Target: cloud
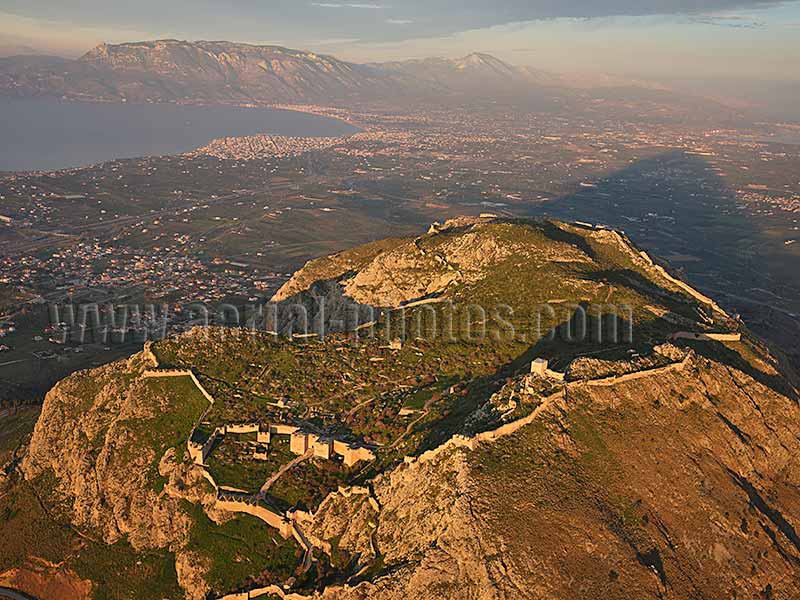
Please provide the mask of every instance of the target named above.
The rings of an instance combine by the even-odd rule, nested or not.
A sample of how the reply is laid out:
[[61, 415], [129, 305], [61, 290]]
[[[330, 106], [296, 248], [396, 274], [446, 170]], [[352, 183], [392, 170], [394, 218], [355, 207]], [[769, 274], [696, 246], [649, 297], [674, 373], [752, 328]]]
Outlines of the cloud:
[[[743, 28], [761, 26], [757, 19], [739, 20], [718, 16], [726, 12], [774, 6], [780, 4], [779, 0], [495, 0], [491, 3], [484, 0], [403, 0], [402, 5], [396, 0], [386, 0], [387, 4], [323, 1], [311, 4], [318, 8], [344, 9], [369, 8], [374, 10], [332, 10], [328, 25], [340, 34], [376, 41], [399, 41], [423, 37], [436, 37], [495, 26], [565, 18], [591, 20], [614, 17], [680, 16], [710, 25]], [[341, 13], [338, 19], [334, 13]]]
[[374, 4], [358, 3], [318, 3], [316, 2], [311, 4], [312, 6], [322, 8], [328, 8], [339, 9], [343, 8], [356, 9], [381, 9], [386, 7]]
[[361, 41], [360, 38], [331, 38], [327, 39], [309, 40], [303, 45], [308, 47], [331, 46], [337, 46], [355, 44]]
[[73, 57], [77, 57], [92, 47], [102, 42], [114, 43], [142, 39], [149, 39], [164, 37], [161, 33], [142, 29], [134, 29], [125, 27], [115, 28], [84, 26], [75, 27], [64, 21], [32, 18], [4, 12], [0, 12], [0, 37], [3, 46], [2, 53], [42, 53]]
[[[120, 30], [151, 31], [154, 26], [153, 14], [159, 15], [156, 21], [160, 35], [184, 39], [283, 40], [291, 44], [311, 39], [350, 38], [373, 42], [399, 42], [422, 38], [442, 38], [463, 32], [537, 21], [546, 21], [564, 18], [593, 20], [611, 17], [666, 15], [708, 20], [712, 14], [714, 25], [743, 26], [740, 21], [716, 19], [718, 13], [777, 6], [779, 0], [492, 0], [290, 0], [232, 0], [222, 3], [205, 0], [138, 0], [134, 2], [109, 2], [105, 0], [0, 0], [2, 11], [39, 22], [60, 22], [64, 27], [53, 33], [60, 38], [70, 34], [76, 40], [87, 40], [86, 29], [98, 32], [101, 38], [115, 37]], [[0, 36], [4, 42], [16, 32], [14, 25], [0, 21]], [[50, 30], [44, 27], [37, 38], [46, 44]]]
[[699, 15], [690, 17], [691, 22], [699, 24], [709, 25], [740, 29], [755, 29], [765, 27], [764, 21], [756, 21], [750, 17], [737, 15], [712, 15]]

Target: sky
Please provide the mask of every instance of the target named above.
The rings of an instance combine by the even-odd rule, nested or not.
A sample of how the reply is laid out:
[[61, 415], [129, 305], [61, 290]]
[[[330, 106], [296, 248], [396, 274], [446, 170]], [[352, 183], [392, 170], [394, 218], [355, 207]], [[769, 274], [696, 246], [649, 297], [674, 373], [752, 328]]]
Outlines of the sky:
[[136, 0], [0, 0], [0, 54], [44, 53], [75, 57], [101, 42], [113, 43], [163, 38], [224, 40], [281, 45], [331, 54], [344, 59], [362, 62], [441, 56], [459, 56], [475, 51], [488, 52], [512, 63], [559, 73], [606, 74], [659, 82], [800, 82], [800, 1], [744, 0], [359, 0]]

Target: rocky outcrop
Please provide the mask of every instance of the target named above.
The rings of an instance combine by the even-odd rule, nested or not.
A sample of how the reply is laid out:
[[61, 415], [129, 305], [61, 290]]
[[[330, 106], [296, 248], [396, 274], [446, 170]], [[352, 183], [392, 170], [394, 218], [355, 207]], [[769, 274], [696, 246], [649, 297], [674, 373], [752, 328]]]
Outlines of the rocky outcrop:
[[458, 218], [436, 228], [429, 235], [409, 240], [392, 240], [391, 245], [371, 245], [358, 250], [358, 254], [347, 252], [309, 263], [276, 293], [271, 301], [278, 302], [296, 297], [320, 281], [337, 281], [343, 296], [358, 304], [377, 307], [395, 307], [424, 298], [442, 294], [453, 284], [472, 284], [484, 278], [488, 270], [512, 256], [544, 263], [549, 260], [578, 261], [589, 260], [578, 250], [556, 242], [548, 252], [531, 252], [531, 248], [503, 236], [503, 229], [513, 226], [500, 224], [493, 226], [489, 219]]
[[[204, 494], [202, 481], [193, 466], [178, 459], [174, 447], [161, 456], [142, 431], [162, 412], [175, 410], [170, 398], [153, 394], [138, 377], [150, 363], [145, 354], [139, 354], [126, 361], [117, 362], [90, 372], [79, 372], [59, 383], [47, 395], [22, 466], [25, 476], [31, 479], [44, 472], [53, 471], [59, 483], [59, 489], [71, 502], [73, 524], [98, 536], [108, 543], [113, 543], [125, 536], [134, 548], [179, 548], [185, 540], [192, 520], [179, 509], [180, 499], [187, 499], [202, 502]], [[163, 489], [158, 491], [154, 485], [157, 476], [164, 481]]]
[[275, 294], [271, 299], [272, 302], [280, 302], [290, 299], [306, 290], [316, 282], [324, 280], [336, 280], [350, 273], [358, 271], [368, 264], [383, 252], [404, 244], [407, 240], [399, 239], [390, 239], [376, 242], [310, 261], [294, 274]]
[[179, 586], [186, 591], [186, 600], [205, 600], [208, 596], [210, 589], [204, 578], [205, 574], [210, 567], [210, 562], [206, 557], [194, 552], [182, 552], [176, 558], [176, 569]]

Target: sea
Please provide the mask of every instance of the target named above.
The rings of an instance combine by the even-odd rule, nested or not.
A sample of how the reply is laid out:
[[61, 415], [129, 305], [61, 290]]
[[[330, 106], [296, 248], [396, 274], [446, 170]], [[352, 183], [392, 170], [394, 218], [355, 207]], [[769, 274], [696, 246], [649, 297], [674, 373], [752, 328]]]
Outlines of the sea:
[[143, 104], [74, 102], [51, 98], [0, 98], [0, 171], [56, 170], [84, 166], [115, 159], [178, 154], [197, 148], [216, 138], [263, 134], [312, 137], [333, 137], [357, 133], [358, 129], [344, 121], [306, 113], [281, 109], [214, 106], [190, 106], [170, 104]]

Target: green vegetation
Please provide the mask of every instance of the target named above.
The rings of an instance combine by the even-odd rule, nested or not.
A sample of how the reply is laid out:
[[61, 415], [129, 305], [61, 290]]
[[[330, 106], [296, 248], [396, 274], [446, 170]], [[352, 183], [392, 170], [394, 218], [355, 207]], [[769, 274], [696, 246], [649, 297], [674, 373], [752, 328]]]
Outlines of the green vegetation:
[[91, 580], [93, 584], [93, 600], [161, 600], [165, 598], [179, 598], [184, 595], [177, 582], [174, 554], [166, 550], [154, 551], [136, 551], [126, 541], [122, 540], [112, 545], [88, 543], [76, 553], [74, 560], [74, 568], [80, 577]]
[[[563, 368], [577, 357], [586, 356], [598, 361], [585, 363], [587, 369], [616, 371], [635, 354], [648, 355], [653, 344], [663, 341], [676, 325], [662, 317], [687, 321], [697, 318], [698, 303], [667, 282], [615, 233], [580, 228], [554, 222], [513, 221], [484, 223], [422, 238], [416, 243], [428, 253], [441, 255], [465, 235], [477, 235], [479, 255], [484, 242], [488, 248], [510, 248], [514, 250], [474, 278], [468, 277], [448, 289], [449, 302], [391, 311], [381, 322], [357, 336], [331, 335], [324, 339], [293, 343], [265, 333], [211, 329], [202, 331], [202, 341], [190, 336], [166, 340], [155, 347], [167, 364], [195, 367], [217, 401], [208, 414], [209, 427], [236, 422], [305, 419], [380, 446], [377, 470], [404, 456], [430, 449], [462, 429], [466, 419], [510, 378], [526, 371], [534, 357], [546, 357], [555, 368]], [[333, 467], [322, 469], [305, 464], [284, 475], [271, 491], [282, 506], [314, 506], [325, 491], [348, 479]], [[275, 467], [241, 460], [245, 445], [225, 442], [209, 459], [211, 472], [221, 484], [253, 491]], [[342, 274], [345, 265], [356, 269], [377, 255], [378, 247], [347, 252], [315, 262], [305, 276], [311, 279]], [[408, 272], [425, 278], [442, 268], [440, 262], [423, 260]], [[404, 339], [401, 348], [388, 349], [387, 339]], [[586, 328], [582, 331], [578, 313], [587, 310]], [[417, 412], [400, 417], [403, 408]], [[476, 305], [485, 307], [485, 312], [471, 309]], [[395, 240], [387, 248], [401, 248]], [[518, 407], [521, 414], [533, 407]], [[615, 329], [619, 337], [607, 339]], [[635, 337], [624, 339], [630, 329]]]
[[209, 561], [210, 567], [207, 579], [215, 594], [220, 595], [257, 583], [271, 583], [283, 581], [293, 574], [299, 563], [302, 551], [293, 539], [284, 540], [272, 529], [256, 518], [248, 515], [239, 515], [235, 519], [219, 525], [211, 521], [199, 506], [186, 506], [195, 521], [187, 549], [195, 552]]
[[0, 428], [0, 465], [4, 464], [10, 459], [14, 452], [19, 446], [32, 432], [35, 426], [40, 411], [40, 407], [30, 406], [21, 406], [14, 413], [2, 418], [2, 428]]
[[289, 451], [289, 436], [277, 436], [273, 438], [270, 444], [265, 446], [267, 453], [267, 461], [256, 460], [252, 458], [254, 447], [238, 438], [245, 437], [228, 434], [212, 451], [206, 462], [208, 471], [219, 485], [231, 487], [254, 493], [256, 493], [269, 477], [276, 473], [280, 467], [296, 457]]
[[124, 539], [110, 546], [79, 535], [69, 524], [68, 509], [58, 494], [53, 474], [45, 474], [29, 482], [17, 479], [10, 482], [0, 496], [0, 526], [3, 532], [3, 542], [0, 546], [0, 571], [22, 567], [35, 558], [58, 564], [65, 561], [64, 566], [75, 571], [78, 577], [92, 581], [94, 600], [158, 600], [181, 597], [182, 593], [178, 585], [173, 554], [168, 551], [135, 551]]
[[0, 526], [3, 532], [3, 542], [0, 546], [0, 571], [22, 566], [35, 548], [35, 555], [49, 561], [59, 562], [70, 553], [78, 539], [71, 530], [51, 515], [53, 508], [45, 505], [44, 501], [54, 501], [57, 496], [55, 492], [56, 485], [55, 478], [50, 474], [28, 482], [16, 479], [6, 484], [0, 494]]
[[[150, 480], [157, 491], [161, 489], [165, 483], [158, 473], [158, 463], [168, 448], [176, 448], [179, 460], [183, 455], [186, 442], [193, 428], [207, 408], [209, 403], [188, 377], [169, 377], [171, 378], [145, 379], [138, 382], [136, 392], [143, 395], [142, 401], [159, 408], [151, 418], [132, 420], [125, 423], [132, 433], [133, 443], [125, 449], [130, 456], [141, 450], [154, 452], [156, 458], [150, 466]], [[131, 457], [120, 457], [122, 461]]]
[[293, 467], [280, 477], [272, 486], [269, 491], [270, 500], [284, 510], [295, 507], [305, 510], [314, 511], [329, 493], [336, 490], [339, 486], [347, 484], [350, 478], [350, 471], [333, 460], [311, 459]]

